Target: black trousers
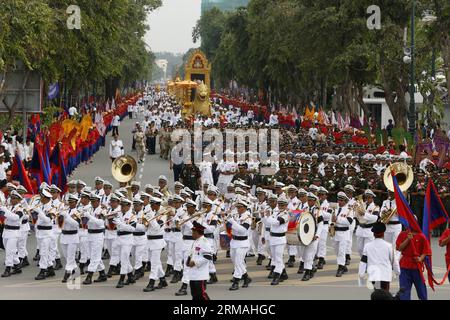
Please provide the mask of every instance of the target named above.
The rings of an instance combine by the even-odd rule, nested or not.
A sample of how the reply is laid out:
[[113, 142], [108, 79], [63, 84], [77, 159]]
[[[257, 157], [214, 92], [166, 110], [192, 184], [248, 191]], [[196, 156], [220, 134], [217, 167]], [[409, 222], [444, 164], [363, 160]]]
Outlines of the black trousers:
[[132, 119], [132, 114], [133, 116], [132, 112], [129, 111], [128, 113], [129, 119]]
[[150, 154], [154, 154], [156, 153], [155, 149], [156, 145], [156, 137], [147, 137], [146, 139], [146, 143], [147, 149], [149, 156]]
[[112, 135], [114, 136], [116, 133], [118, 135], [119, 134], [118, 127], [119, 126], [113, 126], [112, 129]]
[[179, 165], [174, 164], [173, 167], [174, 177], [174, 181], [179, 181], [181, 172], [182, 172], [183, 166], [183, 164], [177, 164]]
[[190, 284], [191, 293], [193, 300], [201, 301], [205, 301], [210, 300], [210, 299], [206, 292], [206, 280], [199, 280], [195, 281], [191, 280], [189, 286]]

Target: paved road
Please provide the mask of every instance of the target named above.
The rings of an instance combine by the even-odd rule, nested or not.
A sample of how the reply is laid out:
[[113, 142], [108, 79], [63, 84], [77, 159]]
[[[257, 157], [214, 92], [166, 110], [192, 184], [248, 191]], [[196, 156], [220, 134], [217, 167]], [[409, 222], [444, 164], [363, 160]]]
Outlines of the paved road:
[[[300, 281], [301, 276], [296, 274], [298, 264], [293, 268], [287, 268], [289, 279], [278, 286], [270, 286], [270, 280], [266, 278], [268, 272], [261, 266], [257, 266], [254, 258], [247, 258], [248, 272], [253, 281], [250, 287], [231, 292], [229, 290], [232, 268], [230, 259], [225, 258], [225, 252], [220, 251], [217, 267], [219, 283], [209, 286], [207, 291], [212, 299], [221, 299], [284, 300], [291, 299], [296, 300], [333, 299], [356, 300], [364, 300], [369, 299], [371, 291], [364, 287], [357, 287], [357, 264], [358, 260], [355, 249], [349, 273], [340, 278], [335, 277], [336, 268], [333, 250], [329, 247], [327, 259], [328, 263], [323, 270], [319, 271], [313, 279], [307, 282]], [[87, 286], [80, 284], [84, 279], [78, 278], [75, 282], [68, 285], [61, 283], [63, 271], [57, 271], [57, 276], [43, 281], [35, 281], [34, 277], [39, 271], [34, 262], [30, 267], [25, 268], [23, 273], [9, 278], [0, 278], [0, 299], [65, 299], [69, 300], [80, 299], [136, 300], [141, 299], [167, 299], [190, 300], [189, 296], [177, 297], [173, 294], [179, 289], [180, 284], [169, 284], [168, 288], [150, 293], [145, 293], [141, 290], [146, 286], [148, 273], [144, 279], [139, 280], [136, 284], [119, 289], [114, 288], [119, 278], [115, 276], [104, 283]], [[93, 185], [94, 177], [98, 175], [114, 182], [111, 173], [111, 162], [108, 155], [108, 148], [104, 148], [97, 153], [90, 164], [81, 166], [76, 170], [71, 178], [84, 180], [89, 185]], [[167, 161], [160, 159], [158, 155], [146, 156], [146, 161], [139, 165], [137, 177], [144, 184], [148, 183], [156, 184], [159, 174], [165, 174], [171, 182], [174, 176], [168, 167]], [[437, 278], [443, 278], [444, 268], [443, 250], [437, 246], [436, 239], [433, 239], [434, 267]], [[126, 153], [131, 153], [131, 128], [134, 121], [125, 119], [120, 128], [121, 137], [124, 141]], [[450, 299], [450, 285], [447, 283], [433, 292], [429, 290], [429, 299]], [[34, 254], [35, 244], [34, 235], [30, 235], [28, 246], [31, 258]], [[398, 278], [392, 285], [392, 292], [398, 290]], [[4, 261], [4, 252], [0, 251], [0, 261]], [[108, 136], [107, 147], [110, 140]]]

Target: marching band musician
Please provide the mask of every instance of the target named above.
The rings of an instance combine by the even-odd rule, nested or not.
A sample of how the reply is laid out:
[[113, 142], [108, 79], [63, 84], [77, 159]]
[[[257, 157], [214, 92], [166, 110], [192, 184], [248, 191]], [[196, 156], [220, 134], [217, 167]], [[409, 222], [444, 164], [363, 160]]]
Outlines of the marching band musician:
[[160, 175], [158, 179], [159, 192], [161, 192], [166, 198], [170, 196], [171, 194], [168, 188], [167, 181], [168, 181], [166, 177], [164, 175]]
[[20, 236], [20, 228], [21, 222], [25, 214], [20, 204], [22, 197], [15, 189], [10, 195], [10, 202], [11, 210], [10, 210], [4, 206], [0, 207], [0, 214], [4, 216], [3, 244], [5, 249], [5, 270], [1, 277], [9, 277], [11, 274], [11, 268], [13, 268], [12, 274], [18, 274], [22, 272], [19, 258], [17, 252], [17, 243]]
[[133, 234], [134, 243], [132, 251], [132, 255], [134, 256], [134, 276], [135, 280], [137, 280], [144, 276], [144, 268], [143, 261], [147, 261], [147, 240], [146, 233], [147, 229], [145, 225], [145, 214], [143, 210], [143, 201], [140, 199], [134, 199], [133, 202], [134, 210], [137, 220], [136, 228]]
[[[219, 189], [215, 186], [211, 184], [208, 188], [207, 193], [207, 197], [213, 202], [212, 209], [212, 210], [216, 216], [220, 216], [224, 206], [222, 202], [218, 197], [220, 193]], [[213, 252], [213, 261], [215, 262], [217, 258], [217, 251], [219, 247], [220, 239], [220, 228], [215, 228], [214, 232], [213, 233], [215, 241], [215, 247], [216, 251]], [[210, 282], [211, 284], [211, 279]]]
[[[386, 229], [385, 236], [385, 240], [394, 245], [395, 245], [398, 236], [402, 230], [402, 227], [398, 217], [398, 213], [395, 213], [387, 224]], [[392, 211], [396, 209], [396, 202], [393, 196], [393, 192], [388, 191], [388, 199], [383, 202], [380, 212], [381, 212], [380, 216], [388, 211]]]
[[231, 228], [232, 232], [232, 239], [230, 245], [230, 249], [231, 259], [234, 265], [233, 282], [229, 290], [239, 290], [239, 282], [242, 278], [244, 281], [243, 288], [246, 288], [252, 280], [248, 275], [245, 260], [246, 254], [250, 245], [248, 237], [248, 230], [252, 222], [252, 219], [248, 209], [249, 204], [243, 200], [238, 200], [236, 207], [238, 216], [236, 217], [230, 216], [226, 218], [226, 222], [227, 228]]
[[194, 240], [188, 257], [186, 263], [187, 267], [189, 267], [189, 275], [190, 281], [189, 283], [193, 300], [210, 300], [206, 292], [206, 281], [209, 276], [209, 269], [208, 264], [212, 259], [212, 249], [209, 242], [204, 236], [205, 227], [195, 221], [193, 221], [192, 236]]
[[266, 259], [266, 256], [269, 256], [265, 246], [262, 241], [264, 235], [259, 233], [259, 230], [263, 230], [262, 228], [258, 228], [259, 225], [262, 224], [261, 220], [263, 213], [267, 210], [268, 206], [266, 199], [266, 191], [259, 187], [256, 189], [256, 193], [258, 201], [255, 205], [255, 209], [253, 219], [255, 219], [255, 230], [252, 230], [254, 236], [257, 240], [257, 249], [258, 255], [256, 263], [257, 265], [261, 265], [263, 260]]
[[286, 280], [288, 277], [285, 269], [283, 257], [284, 251], [287, 242], [286, 239], [286, 234], [288, 226], [289, 216], [287, 208], [289, 201], [284, 194], [277, 199], [278, 206], [276, 211], [275, 209], [271, 215], [270, 212], [266, 212], [266, 217], [264, 221], [265, 225], [270, 226], [270, 245], [273, 270], [273, 279], [270, 285], [278, 285], [280, 281]]
[[82, 223], [78, 233], [80, 241], [79, 244], [79, 249], [80, 255], [79, 262], [80, 274], [83, 275], [85, 266], [89, 264], [89, 254], [88, 231], [88, 227], [86, 222], [86, 218], [84, 218], [84, 214], [92, 210], [92, 207], [90, 201], [90, 193], [86, 191], [82, 191], [80, 200], [77, 209], [80, 213], [82, 217]]
[[[199, 221], [205, 228], [204, 236], [210, 243], [213, 253], [216, 252], [216, 242], [214, 237], [214, 233], [218, 225], [218, 217], [212, 209], [214, 203], [207, 197], [203, 201], [203, 207], [205, 210], [203, 217]], [[208, 281], [209, 284], [216, 283], [217, 281], [216, 269], [213, 259], [209, 263], [209, 268], [210, 278]]]
[[[57, 223], [56, 219], [53, 219], [53, 227], [52, 240], [50, 247], [50, 263], [56, 262], [54, 270], [59, 270], [63, 268], [60, 257], [59, 248], [58, 249], [59, 238], [61, 233], [61, 229]], [[52, 195], [52, 206], [56, 212], [60, 212], [63, 210], [64, 204], [59, 198], [61, 191], [56, 185], [52, 184], [50, 187], [50, 192]]]
[[371, 229], [378, 219], [379, 212], [379, 208], [374, 202], [374, 198], [376, 195], [368, 188], [364, 193], [366, 200], [365, 210], [362, 215], [356, 215], [359, 223], [356, 229], [356, 233], [355, 234], [357, 238], [358, 250], [359, 255], [362, 257], [364, 248], [367, 243], [373, 241], [374, 236]]
[[199, 191], [196, 191], [197, 196], [196, 199], [197, 206], [197, 210], [201, 210], [202, 208], [204, 198], [208, 197], [207, 196], [207, 191], [209, 187], [209, 183], [208, 182], [204, 182], [203, 187], [203, 189]]
[[176, 194], [172, 196], [173, 201], [173, 205], [175, 212], [173, 216], [170, 216], [170, 221], [168, 225], [171, 231], [171, 240], [167, 245], [172, 248], [168, 250], [172, 252], [174, 274], [172, 279], [169, 283], [175, 283], [179, 282], [182, 278], [182, 270], [183, 262], [182, 264], [183, 254], [183, 241], [181, 231], [177, 225], [180, 220], [184, 216], [185, 212], [182, 206], [184, 201], [184, 199], [180, 196]]
[[[140, 195], [141, 195], [141, 199], [143, 202], [142, 206], [142, 210], [145, 218], [151, 211], [151, 206], [150, 199], [152, 196], [146, 192], [141, 192]], [[143, 271], [146, 272], [146, 271], [150, 271], [150, 259], [149, 255], [148, 248], [147, 248], [143, 255]]]
[[34, 215], [37, 214], [37, 218], [36, 227], [38, 231], [36, 234], [36, 238], [39, 245], [39, 257], [40, 255], [39, 264], [40, 272], [35, 278], [35, 280], [42, 280], [48, 277], [51, 277], [55, 275], [51, 261], [49, 259], [50, 257], [49, 252], [52, 239], [52, 225], [53, 227], [52, 219], [50, 213], [52, 209], [51, 200], [52, 196], [48, 189], [44, 188], [41, 192], [41, 199], [40, 197], [41, 206], [36, 209]]
[[82, 217], [87, 218], [88, 234], [87, 238], [89, 251], [90, 262], [87, 269], [87, 276], [83, 283], [83, 284], [88, 285], [92, 283], [92, 277], [94, 272], [99, 272], [99, 277], [93, 282], [103, 282], [108, 279], [104, 270], [105, 268], [102, 259], [102, 254], [104, 239], [105, 225], [104, 218], [105, 212], [100, 205], [101, 197], [94, 192], [90, 194], [91, 206], [91, 210], [85, 211], [82, 213]]
[[24, 209], [23, 212], [24, 214], [21, 220], [19, 235], [17, 244], [18, 256], [20, 262], [20, 266], [23, 267], [29, 266], [29, 262], [27, 257], [28, 253], [27, 248], [27, 244], [28, 234], [30, 230], [30, 218], [27, 212], [29, 208], [27, 201], [23, 197], [28, 192], [24, 187], [20, 185], [17, 189], [17, 191], [22, 198], [20, 202], [20, 206]]
[[[304, 189], [302, 188], [298, 190], [298, 193], [300, 201], [300, 202], [296, 210], [300, 210], [305, 211], [309, 210], [308, 199], [307, 194], [308, 196], [308, 192]], [[304, 270], [304, 258], [303, 260], [304, 251], [305, 247], [301, 244], [297, 246], [295, 246], [297, 249], [297, 254], [300, 260], [299, 267], [297, 274], [303, 274]], [[292, 261], [290, 265], [288, 261], [288, 267], [293, 267], [293, 262], [295, 261]]]
[[94, 194], [100, 196], [101, 198], [104, 194], [104, 189], [103, 191], [104, 185], [104, 180], [100, 177], [95, 177], [95, 186], [93, 192]]
[[267, 212], [269, 216], [273, 215], [275, 210], [277, 210], [277, 196], [270, 192], [268, 195], [268, 206], [265, 211], [261, 215], [263, 227], [263, 233], [261, 241], [263, 244], [266, 252], [268, 252], [270, 258], [265, 270], [270, 270], [269, 278], [273, 278], [274, 263], [272, 265], [272, 253], [270, 245], [270, 231], [271, 227], [267, 224], [266, 219], [265, 213]]
[[313, 276], [315, 271], [313, 268], [314, 258], [317, 251], [318, 244], [318, 240], [322, 234], [323, 222], [323, 218], [321, 210], [316, 205], [319, 199], [314, 193], [310, 192], [308, 195], [308, 199], [309, 213], [315, 218], [316, 228], [316, 232], [314, 236], [313, 240], [309, 245], [305, 246], [303, 255], [305, 272], [302, 281], [306, 281], [310, 280]]
[[110, 257], [109, 268], [107, 274], [108, 279], [114, 275], [119, 275], [120, 273], [118, 266], [120, 259], [120, 249], [118, 241], [117, 232], [117, 227], [112, 223], [113, 219], [116, 215], [120, 214], [121, 210], [120, 205], [120, 198], [114, 193], [110, 195], [109, 208], [106, 215], [107, 218], [105, 222], [106, 227], [105, 234], [105, 242], [106, 250], [110, 253]]
[[154, 197], [150, 197], [151, 210], [147, 214], [146, 218], [149, 222], [147, 230], [147, 242], [148, 254], [150, 262], [150, 269], [149, 282], [146, 288], [143, 289], [144, 292], [150, 292], [155, 290], [154, 284], [158, 278], [160, 281], [156, 289], [161, 289], [168, 286], [167, 284], [161, 261], [161, 251], [166, 247], [166, 242], [164, 239], [164, 221], [160, 218], [154, 219], [159, 213], [161, 207], [162, 199]]
[[[32, 198], [31, 199], [29, 205], [30, 208], [34, 208], [40, 206], [41, 206], [41, 200], [42, 191], [46, 188], [48, 188], [48, 184], [44, 182], [43, 181], [39, 187], [38, 193], [40, 193]], [[40, 259], [40, 242], [36, 240], [36, 252], [34, 258], [33, 256], [33, 261], [39, 261]], [[36, 222], [37, 217], [36, 215], [34, 219], [32, 216], [32, 221], [34, 225]], [[36, 239], [39, 232], [40, 231], [36, 228], [35, 227], [35, 231]]]
[[77, 206], [79, 199], [77, 195], [71, 192], [67, 198], [68, 208], [61, 211], [60, 216], [63, 219], [62, 232], [60, 239], [62, 253], [66, 260], [65, 273], [62, 282], [66, 283], [71, 275], [74, 274], [75, 270], [77, 267], [76, 258], [76, 254], [79, 243], [80, 242], [78, 232], [81, 222], [78, 215]]
[[72, 180], [67, 183], [68, 191], [63, 195], [62, 200], [63, 203], [68, 204], [68, 201], [71, 194], [76, 194], [78, 198], [77, 190], [76, 192], [77, 181], [76, 180]]
[[[131, 206], [132, 204], [131, 200], [125, 198], [121, 198], [121, 215], [120, 215], [113, 219], [113, 221], [117, 226], [118, 244], [120, 248], [120, 262], [121, 266], [120, 273], [120, 278], [116, 288], [121, 288], [129, 284], [135, 283], [132, 272], [133, 268], [130, 262], [130, 255], [133, 244], [133, 233], [135, 230], [137, 220], [135, 215], [133, 214]], [[128, 281], [124, 282], [126, 274], [128, 276], [127, 280]]]
[[187, 295], [187, 287], [189, 283], [189, 268], [186, 264], [191, 248], [194, 242], [192, 235], [192, 231], [193, 223], [196, 220], [192, 218], [196, 212], [196, 208], [197, 204], [193, 200], [189, 199], [185, 202], [186, 208], [186, 213], [184, 217], [183, 216], [183, 221], [190, 218], [192, 219], [184, 223], [181, 227], [183, 238], [183, 256], [184, 266], [183, 270], [182, 285], [180, 289], [174, 295], [179, 296]]
[[[356, 221], [354, 218], [353, 220], [349, 227], [350, 232], [350, 236], [348, 239], [348, 243], [345, 256], [345, 266], [350, 265], [351, 259], [352, 248], [353, 240], [353, 234], [356, 227]], [[350, 207], [353, 206], [356, 202], [356, 201], [353, 196], [355, 192], [354, 186], [350, 185], [345, 185], [344, 187], [344, 191], [346, 194], [348, 198], [348, 203], [346, 204]]]
[[317, 264], [317, 269], [323, 269], [323, 267], [326, 263], [325, 259], [326, 255], [327, 247], [327, 242], [329, 230], [329, 225], [332, 213], [332, 209], [329, 209], [329, 204], [327, 198], [328, 194], [328, 190], [323, 187], [319, 187], [318, 193], [320, 204], [320, 208], [321, 214], [323, 218], [323, 223], [322, 232], [319, 237], [319, 240], [317, 250], [318, 263]]
[[112, 184], [108, 181], [104, 181], [103, 186], [103, 188], [104, 194], [102, 195], [101, 206], [105, 209], [109, 208], [109, 204], [112, 193], [112, 188], [113, 188]]
[[351, 235], [349, 226], [353, 223], [353, 218], [349, 210], [348, 205], [349, 198], [345, 192], [338, 192], [337, 196], [338, 200], [338, 208], [336, 208], [331, 219], [335, 226], [334, 246], [337, 258], [338, 269], [335, 277], [342, 277], [343, 273], [347, 272], [348, 270], [345, 264], [346, 262], [346, 252], [349, 240], [352, 235]]

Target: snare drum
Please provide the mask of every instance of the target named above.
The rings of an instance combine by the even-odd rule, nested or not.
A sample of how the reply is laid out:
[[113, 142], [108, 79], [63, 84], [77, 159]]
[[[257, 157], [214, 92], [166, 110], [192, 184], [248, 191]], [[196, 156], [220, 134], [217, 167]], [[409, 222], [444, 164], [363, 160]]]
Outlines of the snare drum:
[[220, 232], [220, 246], [222, 250], [228, 250], [230, 249], [230, 245], [231, 239], [227, 233], [222, 232], [221, 234]]

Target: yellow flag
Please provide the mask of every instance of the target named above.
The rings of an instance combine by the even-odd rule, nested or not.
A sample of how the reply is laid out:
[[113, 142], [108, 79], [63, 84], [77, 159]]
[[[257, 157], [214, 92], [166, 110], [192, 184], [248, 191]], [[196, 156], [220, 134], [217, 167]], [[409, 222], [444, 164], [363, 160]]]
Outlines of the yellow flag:
[[84, 115], [80, 123], [80, 130], [81, 128], [80, 136], [82, 141], [86, 141], [89, 131], [92, 126], [92, 118], [90, 114], [85, 114], [87, 115]]

